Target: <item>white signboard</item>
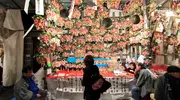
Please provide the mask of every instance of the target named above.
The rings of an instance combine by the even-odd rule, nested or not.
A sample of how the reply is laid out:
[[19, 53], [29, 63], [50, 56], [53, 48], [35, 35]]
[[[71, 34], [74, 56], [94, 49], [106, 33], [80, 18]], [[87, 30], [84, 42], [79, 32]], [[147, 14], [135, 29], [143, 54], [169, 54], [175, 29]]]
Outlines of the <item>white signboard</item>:
[[112, 9], [111, 8], [109, 15], [109, 17], [119, 17], [123, 15], [123, 11], [122, 10]]
[[44, 0], [35, 0], [36, 10], [36, 14], [40, 15], [44, 15]]

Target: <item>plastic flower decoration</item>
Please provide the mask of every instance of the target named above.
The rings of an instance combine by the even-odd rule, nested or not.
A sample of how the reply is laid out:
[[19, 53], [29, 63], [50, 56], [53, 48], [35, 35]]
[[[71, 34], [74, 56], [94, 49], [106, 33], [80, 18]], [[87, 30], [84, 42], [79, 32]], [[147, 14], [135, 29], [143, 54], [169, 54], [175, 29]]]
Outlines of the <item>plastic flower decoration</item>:
[[107, 7], [110, 9], [118, 9], [119, 7], [119, 3], [120, 5], [121, 0], [107, 0]]
[[135, 37], [131, 37], [130, 40], [130, 44], [135, 44], [140, 42], [137, 40], [141, 40], [140, 39]]
[[109, 12], [102, 6], [99, 6], [98, 11], [98, 13], [97, 18], [102, 20], [103, 19], [108, 17], [109, 16]]
[[98, 20], [94, 20], [96, 21], [93, 21], [93, 27], [99, 28], [100, 26], [100, 22]]
[[35, 16], [34, 19], [34, 23], [37, 30], [41, 30], [45, 28], [45, 25], [46, 21], [43, 17], [39, 16]]
[[70, 29], [73, 27], [73, 21], [67, 20], [65, 23], [65, 28]]
[[92, 34], [96, 34], [100, 33], [100, 30], [97, 28], [92, 28], [91, 31]]
[[124, 7], [123, 11], [126, 15], [128, 13], [131, 14], [132, 13], [142, 5], [142, 1], [144, 0], [132, 0], [129, 4]]
[[93, 18], [95, 17], [95, 11], [93, 7], [89, 7], [88, 5], [85, 9], [85, 16]]
[[36, 57], [36, 60], [39, 64], [44, 65], [46, 64], [46, 60], [43, 56], [40, 56]]
[[58, 9], [62, 10], [63, 8], [63, 6], [59, 3], [55, 1], [57, 0], [52, 0], [51, 3], [52, 6]]
[[77, 43], [80, 44], [85, 44], [86, 42], [87, 41], [83, 38], [81, 37], [77, 39]]
[[85, 56], [86, 53], [85, 48], [81, 48], [83, 49], [76, 49], [75, 53], [76, 57], [80, 58]]
[[113, 26], [118, 29], [120, 29], [121, 26], [119, 22], [117, 20], [113, 22]]
[[47, 21], [51, 21], [56, 20], [56, 19], [55, 15], [56, 17], [56, 12], [54, 11], [55, 10], [50, 9], [46, 10], [46, 17]]
[[75, 7], [72, 15], [72, 18], [79, 19], [81, 17], [81, 13], [78, 7]]
[[97, 34], [93, 36], [94, 41], [98, 42], [102, 42], [102, 36], [98, 34]]
[[56, 44], [56, 46], [60, 46], [60, 39], [56, 38], [52, 38], [50, 41], [50, 44]]
[[78, 28], [82, 27], [83, 23], [79, 20], [75, 22], [75, 26]]
[[104, 40], [105, 42], [109, 42], [112, 41], [113, 37], [113, 35], [109, 34], [105, 34], [104, 36]]
[[65, 21], [62, 17], [58, 17], [57, 21], [54, 23], [58, 26], [63, 27], [65, 23]]
[[92, 26], [93, 24], [92, 20], [88, 17], [84, 17], [86, 18], [83, 18], [83, 25], [86, 26]]
[[49, 42], [51, 38], [51, 36], [46, 34], [44, 34], [40, 36], [40, 42], [46, 44], [46, 45], [50, 43]]
[[80, 5], [82, 2], [82, 0], [75, 0], [75, 5]]
[[79, 36], [79, 32], [81, 32], [76, 28], [74, 28], [70, 30], [70, 33], [75, 36]]
[[141, 39], [141, 42], [140, 40], [141, 45], [146, 46], [148, 46], [150, 44], [150, 40], [148, 39]]
[[70, 51], [71, 50], [71, 46], [68, 44], [64, 44], [63, 47], [65, 48], [62, 48], [66, 51]]
[[56, 43], [54, 43], [52, 42], [49, 48], [50, 50], [49, 54], [50, 52], [54, 52], [55, 51], [57, 46]]
[[80, 35], [84, 35], [87, 34], [88, 31], [86, 27], [82, 27], [78, 30], [81, 31], [79, 33]]
[[97, 6], [102, 6], [106, 0], [97, 0]]
[[57, 29], [52, 27], [47, 29], [47, 33], [51, 34], [53, 36], [59, 35], [63, 33], [63, 30], [61, 28]]
[[117, 46], [121, 48], [125, 48], [128, 42], [121, 42], [117, 43]]
[[107, 31], [105, 27], [102, 27], [99, 29], [100, 33], [98, 34], [103, 35], [107, 32]]
[[61, 46], [57, 46], [56, 51], [59, 52], [63, 52], [63, 50]]
[[114, 28], [113, 27], [110, 31], [111, 34], [116, 35], [114, 34], [119, 34], [119, 29]]
[[61, 41], [62, 42], [72, 42], [73, 40], [73, 36], [72, 35], [68, 35], [66, 34], [62, 36]]

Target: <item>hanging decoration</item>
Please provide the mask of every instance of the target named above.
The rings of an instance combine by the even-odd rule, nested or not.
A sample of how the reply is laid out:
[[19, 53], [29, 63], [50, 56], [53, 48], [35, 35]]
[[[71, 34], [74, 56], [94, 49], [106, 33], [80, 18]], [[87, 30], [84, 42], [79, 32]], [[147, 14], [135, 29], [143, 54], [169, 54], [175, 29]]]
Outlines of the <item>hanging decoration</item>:
[[[44, 58], [44, 54], [48, 54], [52, 53], [54, 57], [51, 57], [51, 61], [52, 61], [56, 64], [55, 62], [63, 61], [70, 57], [82, 58], [88, 54], [90, 54], [97, 58], [104, 58], [108, 59], [115, 54], [113, 52], [118, 52], [123, 49], [130, 45], [135, 43], [143, 45], [145, 47], [150, 44], [149, 38], [152, 34], [151, 30], [143, 30], [143, 16], [134, 15], [134, 21], [132, 16], [128, 18], [123, 19], [119, 18], [109, 18], [109, 13], [111, 8], [117, 9], [121, 0], [101, 0], [97, 2], [98, 9], [96, 10], [92, 7], [87, 5], [83, 5], [83, 9], [82, 10], [81, 0], [75, 0], [75, 6], [74, 6], [71, 18], [68, 18], [69, 14], [68, 10], [65, 10], [63, 6], [59, 3], [54, 0], [50, 3], [47, 8], [45, 17], [41, 16], [34, 16], [34, 23], [37, 29], [44, 32], [39, 36], [40, 44], [38, 49], [39, 53], [37, 57], [37, 61], [42, 64], [45, 63]], [[131, 3], [138, 3], [139, 6], [141, 2], [139, 0], [135, 0], [136, 2]], [[148, 55], [145, 49], [143, 54]], [[103, 5], [106, 3], [107, 4], [107, 8]], [[123, 31], [128, 28], [129, 31]], [[98, 64], [101, 62], [97, 62]]]

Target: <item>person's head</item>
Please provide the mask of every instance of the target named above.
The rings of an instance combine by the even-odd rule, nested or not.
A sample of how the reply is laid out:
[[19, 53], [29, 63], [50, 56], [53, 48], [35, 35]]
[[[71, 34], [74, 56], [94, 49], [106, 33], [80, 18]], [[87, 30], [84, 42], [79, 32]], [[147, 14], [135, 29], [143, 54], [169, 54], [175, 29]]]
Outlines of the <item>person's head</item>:
[[24, 77], [31, 77], [33, 74], [33, 68], [30, 66], [27, 66], [23, 67], [23, 68], [22, 72]]
[[167, 68], [167, 73], [176, 78], [179, 78], [180, 80], [180, 67], [179, 67], [172, 65]]
[[130, 69], [135, 70], [136, 68], [136, 64], [133, 62], [131, 62], [130, 65]]
[[84, 60], [84, 64], [87, 66], [88, 65], [93, 65], [94, 63], [94, 61], [93, 56], [89, 55], [87, 55]]
[[142, 69], [145, 69], [144, 65], [142, 63], [138, 63], [136, 69], [138, 71]]

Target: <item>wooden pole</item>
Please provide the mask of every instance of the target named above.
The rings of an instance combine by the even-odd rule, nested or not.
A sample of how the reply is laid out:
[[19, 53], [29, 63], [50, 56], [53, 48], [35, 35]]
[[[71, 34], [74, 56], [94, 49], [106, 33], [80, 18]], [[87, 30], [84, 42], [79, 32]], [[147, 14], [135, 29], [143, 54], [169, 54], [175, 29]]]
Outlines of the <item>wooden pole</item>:
[[149, 29], [149, 23], [147, 11], [147, 0], [144, 0], [143, 3], [143, 9], [144, 23], [144, 27], [145, 29]]

